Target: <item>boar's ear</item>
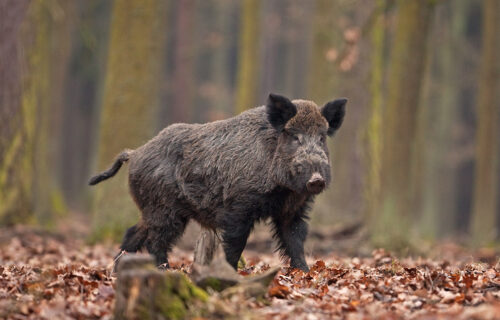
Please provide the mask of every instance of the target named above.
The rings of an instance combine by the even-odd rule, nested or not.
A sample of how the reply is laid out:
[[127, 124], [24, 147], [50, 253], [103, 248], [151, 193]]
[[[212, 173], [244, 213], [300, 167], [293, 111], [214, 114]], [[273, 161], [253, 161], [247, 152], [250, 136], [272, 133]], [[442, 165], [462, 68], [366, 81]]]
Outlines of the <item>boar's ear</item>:
[[268, 101], [266, 107], [267, 116], [269, 121], [273, 127], [280, 131], [284, 128], [285, 124], [294, 116], [296, 115], [297, 111], [296, 106], [287, 98], [283, 96], [274, 94], [269, 94]]
[[325, 117], [329, 124], [328, 135], [333, 135], [336, 130], [339, 129], [343, 121], [345, 113], [345, 106], [347, 102], [347, 98], [341, 98], [329, 102], [322, 108], [321, 113]]

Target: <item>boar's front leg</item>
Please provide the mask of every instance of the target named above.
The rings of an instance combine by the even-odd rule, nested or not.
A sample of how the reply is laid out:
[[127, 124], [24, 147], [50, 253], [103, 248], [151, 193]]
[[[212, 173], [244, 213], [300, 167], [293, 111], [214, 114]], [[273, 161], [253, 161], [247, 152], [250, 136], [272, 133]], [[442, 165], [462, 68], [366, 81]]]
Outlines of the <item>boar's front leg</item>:
[[222, 234], [224, 251], [225, 253], [227, 262], [236, 270], [238, 262], [245, 247], [250, 233], [253, 227], [253, 222], [245, 217], [238, 216], [232, 215], [228, 215], [222, 223], [222, 227], [223, 235]]
[[307, 272], [309, 269], [305, 260], [304, 249], [304, 242], [305, 242], [308, 230], [308, 225], [301, 216], [297, 216], [293, 220], [284, 222], [279, 219], [274, 219], [275, 235], [279, 243], [279, 249], [282, 254], [290, 258], [290, 266], [293, 268], [297, 268]]

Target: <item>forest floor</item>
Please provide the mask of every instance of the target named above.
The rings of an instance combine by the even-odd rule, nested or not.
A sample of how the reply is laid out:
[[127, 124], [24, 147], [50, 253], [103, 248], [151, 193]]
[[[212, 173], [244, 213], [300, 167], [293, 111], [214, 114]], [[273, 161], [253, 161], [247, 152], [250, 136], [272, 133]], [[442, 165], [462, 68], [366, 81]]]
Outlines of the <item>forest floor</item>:
[[[308, 273], [283, 267], [270, 286], [264, 300], [244, 299], [234, 296], [225, 303], [229, 311], [243, 318], [250, 317], [261, 319], [488, 319], [500, 319], [500, 263], [497, 252], [490, 250], [470, 251], [452, 244], [442, 244], [433, 253], [433, 258], [407, 257], [399, 259], [384, 250], [377, 250], [363, 257], [333, 253], [307, 258], [312, 270]], [[116, 245], [87, 245], [81, 238], [67, 234], [54, 234], [27, 227], [17, 227], [10, 229], [0, 229], [0, 319], [111, 319], [113, 312], [115, 277], [111, 273], [114, 256], [118, 250]], [[275, 253], [250, 251], [243, 253], [248, 265], [238, 273], [245, 275], [260, 273], [281, 263]], [[169, 259], [173, 268], [189, 274], [191, 270], [192, 252], [176, 248]]]

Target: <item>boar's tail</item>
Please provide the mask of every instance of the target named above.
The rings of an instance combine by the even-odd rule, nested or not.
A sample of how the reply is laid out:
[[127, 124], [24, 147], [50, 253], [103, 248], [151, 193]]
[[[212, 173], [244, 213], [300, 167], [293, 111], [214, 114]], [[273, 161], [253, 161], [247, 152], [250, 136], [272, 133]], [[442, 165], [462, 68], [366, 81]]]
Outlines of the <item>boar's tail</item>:
[[111, 168], [93, 177], [89, 180], [89, 185], [95, 185], [101, 182], [102, 181], [112, 177], [118, 172], [124, 162], [128, 161], [130, 156], [132, 152], [132, 150], [126, 150], [119, 154], [118, 156]]

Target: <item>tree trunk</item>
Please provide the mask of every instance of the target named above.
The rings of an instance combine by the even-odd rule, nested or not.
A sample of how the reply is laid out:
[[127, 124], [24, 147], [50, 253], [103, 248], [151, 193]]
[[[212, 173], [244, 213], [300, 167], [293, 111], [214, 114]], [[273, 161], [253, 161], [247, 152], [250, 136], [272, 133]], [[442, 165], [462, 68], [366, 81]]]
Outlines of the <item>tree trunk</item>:
[[[339, 97], [340, 93], [339, 71], [337, 60], [342, 42], [342, 31], [337, 20], [343, 13], [343, 7], [340, 2], [325, 0], [316, 0], [313, 12], [314, 19], [312, 41], [312, 48], [309, 61], [309, 70], [307, 84], [308, 98], [316, 102], [320, 107], [326, 102]], [[330, 151], [330, 159], [332, 164], [332, 173], [334, 185], [343, 187], [338, 188], [330, 187], [319, 196], [315, 204], [312, 216], [311, 225], [320, 225], [329, 224], [333, 221], [339, 221], [342, 217], [339, 209], [346, 207], [346, 202], [353, 198], [345, 195], [350, 192], [352, 178], [350, 171], [352, 160], [352, 142], [354, 134], [346, 134], [349, 121], [345, 121], [341, 131], [334, 139], [328, 139], [328, 147]]]
[[207, 313], [206, 304], [208, 297], [207, 293], [189, 281], [183, 273], [174, 271], [160, 272], [154, 267], [152, 256], [131, 255], [124, 256], [119, 262], [116, 286], [116, 300], [114, 314], [114, 319], [180, 319], [193, 318]]
[[193, 90], [192, 86], [193, 80], [193, 68], [194, 54], [191, 41], [192, 33], [194, 2], [193, 0], [180, 0], [177, 4], [177, 19], [175, 29], [175, 43], [174, 66], [172, 82], [173, 90], [172, 94], [173, 96], [171, 110], [171, 123], [186, 122], [190, 120], [191, 116], [191, 110], [194, 109], [191, 102], [193, 101]]
[[337, 31], [338, 27], [335, 23], [335, 17], [339, 7], [334, 1], [324, 0], [317, 0], [314, 15], [312, 53], [310, 59], [310, 72], [308, 76], [308, 96], [313, 100], [319, 103], [328, 101], [332, 99], [333, 90], [337, 84], [337, 70], [335, 61], [338, 54], [341, 41], [340, 35]]
[[500, 53], [498, 34], [500, 27], [500, 3], [496, 0], [484, 0], [483, 6], [481, 64], [480, 69], [477, 117], [478, 125], [476, 136], [476, 154], [475, 179], [472, 218], [472, 231], [473, 245], [485, 245], [494, 240], [496, 235], [496, 214], [498, 203], [497, 193], [498, 187], [498, 142], [499, 132], [498, 125], [500, 109], [496, 94], [498, 89], [499, 67], [498, 57]]
[[[25, 55], [21, 60], [12, 55], [11, 60], [1, 59], [10, 65], [4, 67], [6, 75], [12, 75], [12, 79], [8, 79], [5, 84], [11, 87], [6, 89], [5, 100], [8, 105], [2, 118], [6, 123], [0, 142], [4, 154], [0, 163], [0, 198], [2, 205], [0, 212], [0, 220], [8, 224], [32, 220], [44, 226], [51, 226], [56, 216], [64, 211], [62, 196], [56, 178], [53, 173], [53, 164], [57, 147], [56, 141], [60, 122], [53, 104], [62, 94], [61, 88], [56, 88], [57, 74], [53, 65], [55, 54], [64, 51], [65, 44], [53, 41], [58, 36], [53, 31], [66, 22], [67, 7], [61, 7], [52, 0], [39, 0], [30, 2], [28, 8], [23, 1], [1, 12], [14, 12], [13, 16], [6, 16], [4, 21], [11, 24], [14, 32], [7, 32], [6, 51], [15, 55], [18, 44], [22, 44]], [[25, 22], [20, 30], [20, 19], [26, 14]], [[65, 69], [64, 61], [58, 61], [61, 70]]]
[[411, 175], [411, 171], [414, 167], [412, 157], [416, 135], [417, 118], [419, 106], [420, 91], [425, 63], [427, 35], [433, 11], [432, 1], [425, 0], [419, 1], [406, 1], [400, 1], [397, 15], [396, 30], [391, 52], [391, 63], [389, 77], [388, 96], [384, 118], [385, 122], [383, 133], [382, 154], [382, 184], [383, 188], [379, 213], [372, 222], [372, 237], [375, 244], [389, 246], [406, 246], [409, 235], [412, 215], [412, 195], [413, 189]]
[[19, 41], [21, 30], [21, 26], [27, 11], [29, 1], [8, 0], [0, 2], [0, 51], [2, 55], [0, 62], [0, 224], [12, 224], [18, 222], [25, 222], [31, 218], [34, 206], [32, 192], [34, 175], [32, 171], [33, 159], [33, 131], [34, 127], [33, 110], [29, 110], [27, 103], [22, 100], [22, 74], [20, 54], [21, 50]]
[[37, 123], [37, 132], [35, 148], [35, 171], [36, 175], [35, 194], [35, 211], [38, 222], [46, 226], [53, 226], [56, 222], [56, 218], [67, 212], [61, 186], [61, 172], [58, 154], [60, 150], [63, 124], [62, 112], [65, 89], [65, 78], [68, 69], [74, 17], [74, 4], [68, 2], [60, 3], [54, 0], [40, 0], [32, 3], [32, 20], [34, 24], [29, 33], [36, 34], [35, 48], [33, 46], [33, 70], [32, 74], [35, 78], [30, 84], [38, 102]]
[[[340, 44], [340, 38], [336, 32], [335, 17], [338, 7], [336, 2], [327, 0], [316, 0], [314, 3], [313, 16], [311, 52], [309, 58], [309, 69], [306, 81], [308, 99], [315, 101], [319, 104], [333, 98], [332, 95], [336, 86], [337, 72], [335, 60]], [[312, 215], [311, 225], [320, 225], [332, 220], [331, 214], [333, 202], [332, 197], [333, 191], [329, 188], [319, 196], [315, 202], [314, 211]], [[334, 153], [332, 143], [328, 140], [330, 150]]]
[[236, 103], [236, 113], [238, 114], [249, 108], [255, 107], [257, 102], [256, 98], [257, 92], [258, 70], [259, 38], [258, 36], [260, 19], [259, 18], [260, 0], [243, 0], [242, 12], [238, 58], [237, 84]]
[[[159, 91], [158, 87], [163, 55], [166, 5], [164, 1], [158, 0], [139, 1], [129, 0], [114, 1], [111, 25], [111, 31], [103, 102], [100, 123], [98, 166], [101, 170], [107, 168], [119, 152], [126, 148], [137, 148], [151, 138], [155, 112], [158, 103]], [[93, 222], [94, 238], [118, 238], [122, 236], [124, 229], [136, 223], [138, 211], [129, 196], [126, 172], [120, 172], [115, 177], [96, 187], [96, 195]]]
[[212, 62], [210, 68], [216, 90], [213, 97], [214, 114], [209, 115], [208, 121], [218, 120], [221, 118], [225, 118], [233, 113], [233, 102], [232, 85], [230, 79], [231, 68], [229, 51], [236, 35], [231, 30], [231, 18], [236, 14], [237, 4], [231, 0], [217, 0], [215, 9], [216, 19], [216, 31], [220, 39], [220, 44], [214, 50]]
[[371, 112], [368, 124], [367, 135], [368, 146], [367, 149], [367, 165], [365, 195], [366, 199], [365, 208], [368, 219], [377, 219], [381, 188], [381, 171], [382, 133], [383, 95], [384, 62], [385, 24], [385, 18], [386, 0], [377, 0], [377, 9], [379, 12], [373, 27], [371, 36], [372, 46], [371, 77], [370, 81], [371, 99]]
[[85, 184], [91, 172], [92, 154], [92, 144], [97, 138], [97, 130], [99, 126], [99, 109], [98, 105], [100, 90], [103, 86], [105, 72], [106, 48], [108, 36], [108, 24], [111, 14], [112, 2], [100, 0], [79, 1], [76, 5], [78, 14], [74, 16], [75, 31], [73, 35], [73, 46], [69, 63], [71, 74], [64, 85], [65, 97], [62, 112], [62, 128], [63, 134], [60, 148], [59, 171], [62, 176], [61, 185], [67, 205], [75, 211], [84, 212], [90, 212], [89, 193], [91, 189]]
[[460, 0], [444, 3], [437, 11], [435, 31], [430, 44], [433, 48], [442, 48], [435, 51], [431, 65], [429, 80], [426, 84], [426, 90], [429, 94], [425, 102], [435, 107], [428, 111], [425, 119], [426, 125], [422, 127], [423, 135], [423, 140], [428, 151], [425, 156], [426, 169], [423, 175], [422, 212], [419, 228], [422, 236], [431, 240], [437, 237], [444, 237], [453, 235], [456, 227], [455, 223], [459, 218], [456, 213], [457, 207], [457, 191], [459, 187], [457, 176], [458, 172], [458, 165], [452, 154], [464, 146], [454, 136], [454, 129], [460, 121], [459, 116], [460, 95], [463, 87], [467, 85], [462, 80], [467, 71], [456, 66], [465, 64], [462, 37], [465, 31], [468, 0]]

